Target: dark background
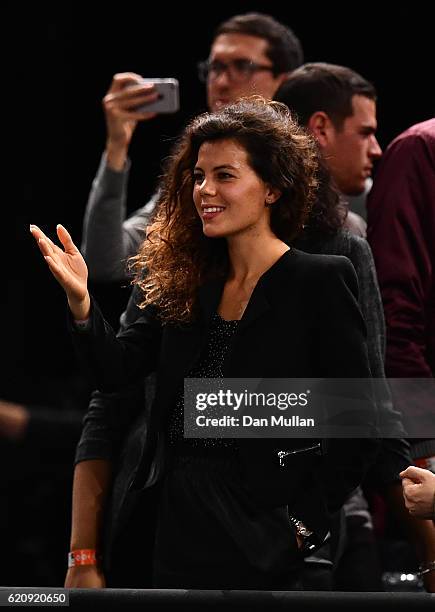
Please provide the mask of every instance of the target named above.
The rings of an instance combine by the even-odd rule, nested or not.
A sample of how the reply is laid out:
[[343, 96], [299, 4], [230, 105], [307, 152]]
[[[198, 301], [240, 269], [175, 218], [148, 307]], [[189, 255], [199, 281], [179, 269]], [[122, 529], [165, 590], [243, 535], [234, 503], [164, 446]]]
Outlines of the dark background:
[[[196, 78], [196, 62], [207, 57], [215, 26], [233, 14], [255, 10], [269, 13], [291, 26], [303, 44], [306, 61], [325, 61], [347, 65], [371, 80], [378, 88], [379, 141], [383, 147], [402, 130], [433, 115], [433, 18], [428, 12], [429, 2], [396, 3], [290, 2], [215, 2], [166, 4], [154, 2], [16, 3], [2, 24], [9, 39], [4, 48], [3, 96], [5, 104], [2, 123], [3, 173], [2, 263], [3, 267], [0, 398], [72, 412], [75, 394], [69, 379], [78, 372], [65, 326], [65, 296], [48, 270], [27, 228], [33, 222], [54, 238], [57, 222], [66, 225], [78, 245], [88, 193], [104, 146], [105, 130], [101, 101], [115, 72], [131, 70], [149, 77], [176, 77], [180, 80], [181, 113], [158, 119], [138, 127], [131, 149], [132, 167], [128, 203], [130, 212], [143, 204], [154, 188], [162, 158], [188, 119], [205, 107], [204, 88]], [[0, 584], [62, 584], [67, 546], [73, 450], [70, 445], [77, 433], [77, 421], [69, 437], [60, 429], [58, 435], [34, 433], [18, 445], [0, 443], [1, 491], [0, 522], [3, 544], [16, 552], [0, 573]], [[91, 289], [115, 326], [130, 290], [96, 284]], [[86, 406], [77, 399], [78, 414]]]
[[[378, 114], [380, 143], [383, 147], [403, 129], [434, 114], [433, 83], [433, 50], [428, 2], [394, 3], [388, 8], [381, 3], [271, 2], [180, 3], [172, 5], [140, 2], [116, 3], [66, 3], [26, 8], [16, 4], [10, 23], [14, 41], [10, 54], [14, 79], [8, 85], [20, 108], [17, 119], [11, 113], [5, 118], [18, 149], [12, 153], [12, 197], [8, 207], [13, 216], [8, 237], [12, 237], [12, 244], [5, 258], [9, 285], [4, 349], [7, 355], [6, 379], [16, 379], [20, 373], [61, 372], [66, 367], [75, 367], [64, 325], [64, 297], [32, 242], [28, 229], [29, 222], [39, 225], [52, 236], [58, 221], [68, 227], [79, 245], [81, 237], [81, 224], [89, 190], [104, 145], [105, 133], [101, 100], [115, 72], [129, 70], [148, 76], [170, 76], [179, 78], [182, 110], [176, 116], [160, 118], [138, 127], [131, 149], [133, 164], [129, 192], [129, 209], [133, 210], [143, 203], [154, 187], [161, 159], [188, 118], [205, 107], [204, 88], [196, 78], [196, 61], [207, 56], [214, 28], [222, 20], [236, 13], [257, 10], [269, 13], [291, 26], [303, 44], [306, 61], [325, 61], [347, 65], [360, 72], [375, 84], [379, 92]], [[109, 314], [115, 321], [129, 292], [97, 287], [104, 303], [108, 295]]]

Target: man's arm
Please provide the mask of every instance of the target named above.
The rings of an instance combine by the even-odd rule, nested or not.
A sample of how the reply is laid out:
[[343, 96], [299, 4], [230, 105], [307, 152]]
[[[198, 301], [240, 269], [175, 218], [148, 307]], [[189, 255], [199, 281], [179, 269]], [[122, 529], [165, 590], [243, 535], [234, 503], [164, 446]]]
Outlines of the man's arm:
[[134, 108], [157, 100], [157, 93], [153, 84], [138, 84], [141, 76], [134, 73], [121, 73], [115, 75], [103, 102], [107, 131], [106, 148], [97, 175], [93, 182], [85, 214], [81, 249], [89, 268], [90, 277], [94, 280], [106, 282], [123, 280], [126, 276], [125, 262], [128, 257], [136, 253], [144, 237], [144, 231], [154, 208], [155, 198], [126, 221], [126, 203], [129, 168], [128, 151], [130, 143], [138, 122], [153, 118], [155, 113], [136, 112]]
[[369, 469], [366, 480], [382, 488], [391, 484], [399, 482], [399, 472], [407, 467], [412, 461], [410, 454], [410, 445], [405, 439], [406, 433], [402, 423], [402, 414], [394, 407], [390, 390], [385, 375], [384, 367], [385, 345], [385, 324], [382, 304], [372, 252], [367, 241], [358, 237], [353, 237], [351, 244], [351, 260], [356, 270], [359, 284], [359, 303], [367, 328], [367, 343], [369, 363], [372, 377], [376, 379], [374, 386], [378, 412], [378, 420], [381, 436], [388, 435], [382, 441], [376, 461]]
[[[435, 159], [428, 142], [414, 134], [395, 140], [387, 150], [380, 164], [374, 185], [368, 200], [368, 239], [373, 250], [384, 307], [387, 330], [386, 372], [389, 377], [423, 378], [434, 376], [428, 359], [431, 352], [429, 344], [431, 321], [430, 317], [435, 308], [433, 292], [433, 245], [435, 238], [435, 182], [433, 178], [435, 171]], [[435, 133], [432, 139], [435, 145]]]
[[[385, 497], [390, 509], [395, 515], [410, 541], [413, 543], [417, 558], [423, 567], [435, 561], [435, 524], [430, 520], [426, 520], [419, 518], [409, 512], [406, 506], [405, 496], [402, 492], [402, 485], [399, 483], [394, 483], [385, 489]], [[426, 590], [433, 593], [435, 592], [435, 571], [424, 573], [423, 577]], [[418, 473], [420, 469], [413, 466], [408, 469], [414, 474], [414, 470]], [[406, 470], [400, 475], [405, 479], [405, 475], [410, 472]], [[433, 485], [432, 492], [432, 505], [433, 501], [434, 489], [435, 485]], [[434, 474], [429, 475], [435, 479]], [[422, 473], [427, 470], [421, 470]]]
[[400, 474], [402, 481], [404, 498], [406, 507], [413, 516], [435, 520], [435, 474], [431, 471], [414, 466], [410, 466]]
[[150, 220], [156, 204], [157, 194], [153, 196], [149, 202], [126, 219], [127, 186], [129, 170], [129, 161], [126, 161], [125, 166], [122, 170], [114, 170], [108, 164], [106, 152], [102, 158], [97, 174], [93, 182], [84, 216], [81, 251], [87, 263], [91, 280], [102, 282], [117, 282], [127, 279], [126, 262], [128, 258], [136, 254], [145, 236], [145, 230]]

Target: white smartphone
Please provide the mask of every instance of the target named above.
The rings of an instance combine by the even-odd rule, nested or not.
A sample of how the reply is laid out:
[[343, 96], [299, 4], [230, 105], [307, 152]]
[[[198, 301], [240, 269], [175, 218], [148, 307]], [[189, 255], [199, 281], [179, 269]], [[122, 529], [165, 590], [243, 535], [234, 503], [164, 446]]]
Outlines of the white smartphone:
[[141, 112], [172, 113], [176, 112], [179, 108], [179, 83], [177, 79], [173, 78], [142, 78], [140, 83], [154, 83], [159, 96], [159, 98], [153, 102], [138, 107], [134, 110]]

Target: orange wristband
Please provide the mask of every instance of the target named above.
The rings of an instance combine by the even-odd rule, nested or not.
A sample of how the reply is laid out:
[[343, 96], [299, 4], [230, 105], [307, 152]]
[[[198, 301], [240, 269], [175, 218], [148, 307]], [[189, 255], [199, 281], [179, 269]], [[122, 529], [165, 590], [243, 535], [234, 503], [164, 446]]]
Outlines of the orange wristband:
[[98, 565], [98, 558], [95, 549], [76, 549], [68, 553], [68, 568], [72, 567], [90, 565]]

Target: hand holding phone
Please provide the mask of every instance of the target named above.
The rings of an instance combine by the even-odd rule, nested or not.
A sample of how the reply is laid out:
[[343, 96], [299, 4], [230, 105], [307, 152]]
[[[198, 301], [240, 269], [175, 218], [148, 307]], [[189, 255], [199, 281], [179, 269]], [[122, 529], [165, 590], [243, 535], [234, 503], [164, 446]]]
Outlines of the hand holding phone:
[[173, 78], [143, 78], [137, 84], [148, 83], [153, 83], [158, 94], [158, 99], [150, 103], [135, 108], [135, 112], [169, 113], [175, 113], [179, 108], [179, 83], [177, 79]]
[[108, 166], [112, 169], [118, 171], [122, 170], [126, 160], [131, 139], [138, 123], [152, 119], [159, 113], [175, 112], [179, 107], [178, 94], [178, 82], [174, 79], [145, 79], [139, 74], [131, 72], [114, 74], [109, 90], [103, 98], [103, 106], [105, 114], [107, 129], [106, 154]]

